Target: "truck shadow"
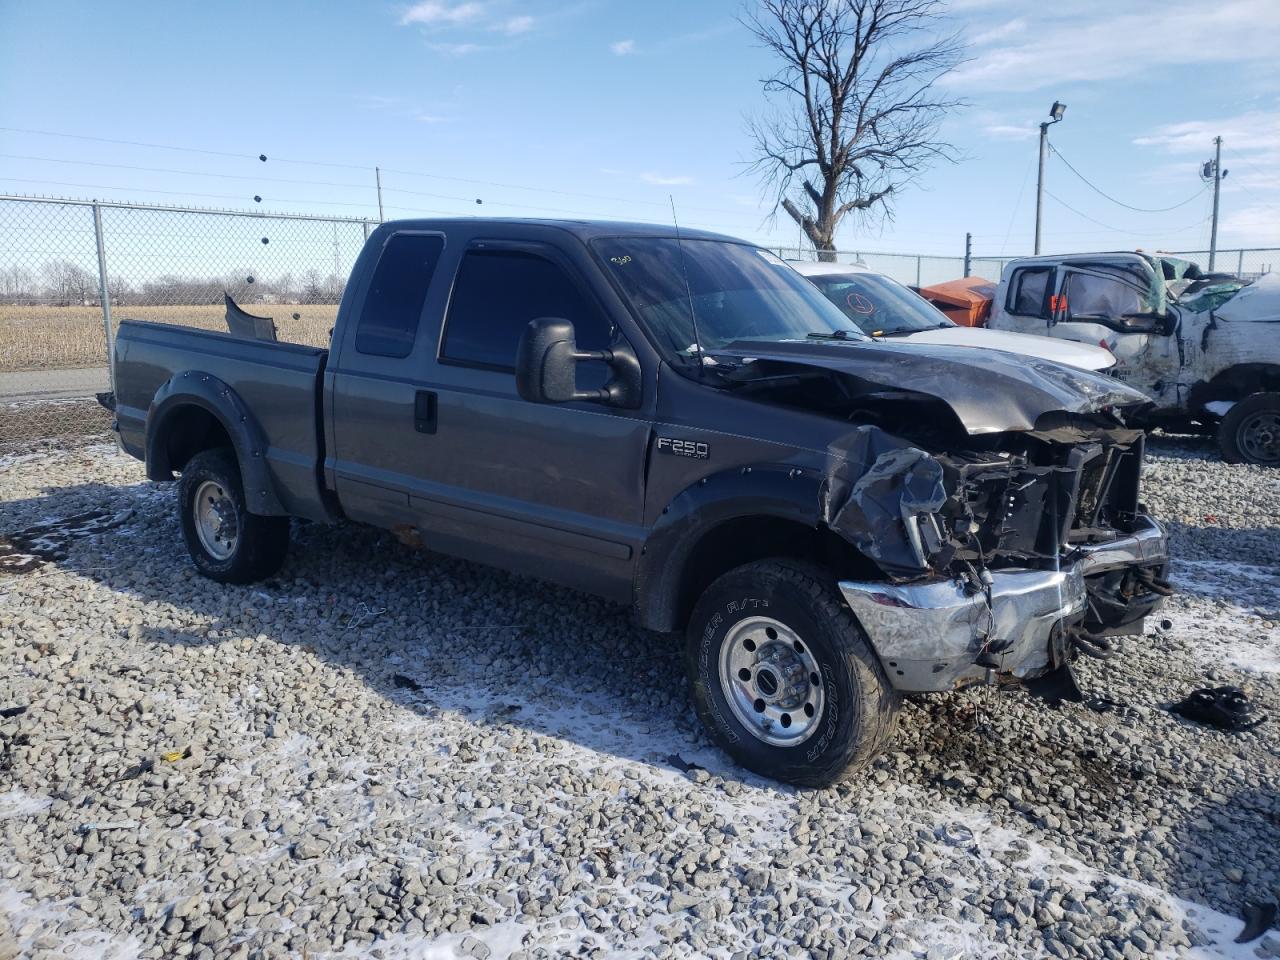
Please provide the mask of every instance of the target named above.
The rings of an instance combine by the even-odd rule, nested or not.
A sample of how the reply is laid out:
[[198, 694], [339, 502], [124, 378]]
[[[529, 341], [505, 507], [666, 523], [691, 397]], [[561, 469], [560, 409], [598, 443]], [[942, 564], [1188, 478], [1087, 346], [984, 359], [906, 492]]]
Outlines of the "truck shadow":
[[569, 740], [592, 751], [677, 769], [689, 761], [729, 777], [753, 780], [710, 744], [695, 719], [684, 676], [682, 637], [645, 632], [632, 624], [629, 609], [574, 591], [404, 546], [388, 533], [354, 524], [330, 526], [295, 521], [289, 557], [279, 574], [266, 582], [245, 586], [220, 585], [196, 576], [187, 556], [173, 506], [172, 486], [146, 483], [128, 487], [92, 483], [51, 489], [46, 497], [0, 503], [0, 537], [25, 544], [24, 531], [42, 526], [49, 518], [96, 512], [126, 520], [106, 533], [72, 530], [46, 550], [37, 544], [35, 559], [83, 576], [119, 594], [133, 597], [131, 637], [144, 642], [179, 647], [257, 639], [301, 647], [328, 663], [357, 674], [370, 689], [426, 717], [449, 710], [477, 722], [513, 724]]

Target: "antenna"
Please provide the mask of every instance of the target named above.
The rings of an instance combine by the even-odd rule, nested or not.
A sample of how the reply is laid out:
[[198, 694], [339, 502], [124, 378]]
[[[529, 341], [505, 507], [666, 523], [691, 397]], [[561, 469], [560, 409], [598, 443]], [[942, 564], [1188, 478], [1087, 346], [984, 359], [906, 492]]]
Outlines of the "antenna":
[[690, 286], [686, 259], [673, 196], [669, 193], [669, 199], [671, 207], [678, 248], [680, 255], [683, 278], [686, 292], [697, 355], [699, 373], [701, 377], [704, 365], [704, 354], [698, 329], [695, 309]]

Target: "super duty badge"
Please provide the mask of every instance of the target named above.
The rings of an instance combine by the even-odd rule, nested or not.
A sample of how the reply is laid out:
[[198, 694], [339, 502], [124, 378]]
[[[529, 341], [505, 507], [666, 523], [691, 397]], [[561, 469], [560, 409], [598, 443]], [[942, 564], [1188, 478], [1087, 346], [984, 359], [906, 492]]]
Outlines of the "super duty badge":
[[709, 458], [709, 443], [663, 437], [658, 437], [656, 443], [659, 452], [671, 455], [705, 460]]

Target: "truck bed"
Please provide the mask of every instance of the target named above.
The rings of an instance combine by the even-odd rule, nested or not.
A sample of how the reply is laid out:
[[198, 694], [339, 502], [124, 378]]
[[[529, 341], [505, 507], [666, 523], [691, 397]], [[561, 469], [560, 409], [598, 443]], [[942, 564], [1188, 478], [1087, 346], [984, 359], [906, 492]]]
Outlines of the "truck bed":
[[320, 388], [328, 351], [317, 347], [253, 340], [187, 326], [126, 320], [121, 323], [115, 341], [115, 409], [122, 444], [130, 454], [145, 459], [146, 429], [149, 411], [158, 392], [172, 377], [211, 377], [231, 388], [249, 411], [265, 443], [263, 455], [281, 503], [290, 514], [318, 519], [327, 517], [321, 487], [322, 431], [320, 427]]

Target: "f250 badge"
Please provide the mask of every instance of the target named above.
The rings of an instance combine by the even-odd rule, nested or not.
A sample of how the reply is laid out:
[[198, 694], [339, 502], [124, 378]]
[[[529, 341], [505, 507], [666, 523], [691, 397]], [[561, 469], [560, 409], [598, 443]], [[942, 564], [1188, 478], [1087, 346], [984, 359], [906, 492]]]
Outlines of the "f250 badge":
[[705, 460], [709, 458], [709, 443], [663, 437], [658, 437], [656, 441], [657, 448], [659, 452], [671, 455]]

